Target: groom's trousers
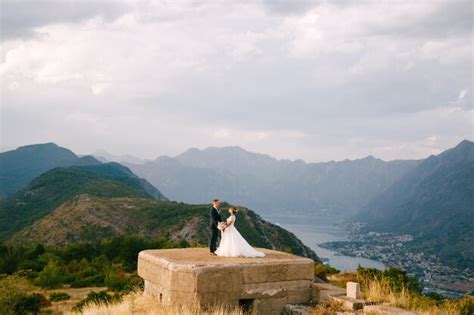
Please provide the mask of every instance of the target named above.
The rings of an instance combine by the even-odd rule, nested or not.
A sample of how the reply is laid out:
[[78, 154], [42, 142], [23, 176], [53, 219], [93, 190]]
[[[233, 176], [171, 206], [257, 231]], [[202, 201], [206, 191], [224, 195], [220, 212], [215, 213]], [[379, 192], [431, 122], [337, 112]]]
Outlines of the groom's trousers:
[[218, 229], [215, 227], [211, 227], [210, 237], [209, 248], [210, 252], [215, 252], [217, 248], [217, 247]]

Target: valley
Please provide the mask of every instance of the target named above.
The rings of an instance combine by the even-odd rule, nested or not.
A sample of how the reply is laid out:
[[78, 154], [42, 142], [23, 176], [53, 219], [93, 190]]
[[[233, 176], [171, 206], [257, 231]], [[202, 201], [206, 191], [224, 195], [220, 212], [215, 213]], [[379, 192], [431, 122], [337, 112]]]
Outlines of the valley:
[[[402, 268], [420, 280], [427, 291], [436, 290], [447, 295], [456, 295], [472, 291], [473, 191], [474, 144], [466, 139], [454, 148], [420, 161], [383, 161], [372, 157], [351, 161], [317, 163], [277, 160], [265, 155], [248, 152], [238, 147], [191, 149], [176, 157], [163, 157], [140, 164], [112, 161], [87, 156], [79, 157], [69, 150], [50, 143], [20, 147], [12, 152], [0, 153], [3, 170], [2, 185], [4, 198], [0, 200], [0, 240], [13, 244], [40, 244], [63, 247], [128, 236], [167, 241], [184, 246], [205, 246], [208, 240], [209, 201], [218, 195], [225, 202], [223, 206], [239, 205], [237, 227], [252, 246], [281, 250], [325, 262], [342, 271], [354, 271], [360, 266], [384, 270], [392, 265]], [[27, 167], [36, 155], [42, 158], [35, 162], [41, 171]], [[17, 176], [23, 181], [10, 181]]]
[[385, 265], [375, 258], [361, 257], [339, 253], [335, 250], [320, 246], [321, 243], [349, 240], [349, 232], [344, 225], [339, 224], [345, 220], [343, 216], [324, 211], [318, 212], [318, 215], [309, 216], [296, 212], [292, 213], [277, 213], [264, 215], [266, 219], [294, 233], [306, 244], [313, 249], [324, 263], [343, 272], [355, 272], [359, 265], [369, 268], [385, 269]]

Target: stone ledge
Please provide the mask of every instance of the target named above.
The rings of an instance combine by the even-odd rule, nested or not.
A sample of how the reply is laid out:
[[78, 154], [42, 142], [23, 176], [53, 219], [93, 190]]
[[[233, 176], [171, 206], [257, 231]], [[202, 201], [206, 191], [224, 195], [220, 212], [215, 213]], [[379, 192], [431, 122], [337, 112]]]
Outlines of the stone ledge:
[[291, 265], [314, 263], [312, 259], [272, 250], [260, 248], [258, 250], [265, 253], [265, 257], [258, 258], [224, 257], [214, 256], [210, 255], [208, 249], [204, 248], [182, 248], [178, 249], [145, 250], [139, 253], [139, 259], [147, 260], [152, 263], [165, 265], [171, 270], [191, 270], [212, 268], [217, 266], [221, 267], [250, 266], [260, 266], [263, 262], [267, 265], [281, 265], [287, 263], [291, 263]]
[[340, 304], [341, 302], [344, 307], [345, 308], [351, 310], [358, 310], [363, 309], [365, 305], [374, 304], [366, 300], [360, 299], [356, 299], [345, 296], [335, 296], [331, 298]]
[[328, 283], [313, 283], [313, 293], [312, 291], [313, 300], [322, 301], [328, 301], [332, 299], [334, 297], [345, 296], [346, 292], [346, 290], [344, 289]]

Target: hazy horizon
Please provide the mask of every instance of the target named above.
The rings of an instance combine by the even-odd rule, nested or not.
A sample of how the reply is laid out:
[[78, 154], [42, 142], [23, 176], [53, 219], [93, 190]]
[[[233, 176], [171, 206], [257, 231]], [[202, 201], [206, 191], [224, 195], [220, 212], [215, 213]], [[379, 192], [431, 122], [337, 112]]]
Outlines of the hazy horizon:
[[87, 154], [103, 149], [116, 155], [128, 154], [149, 160], [164, 155], [176, 156], [191, 147], [239, 146], [248, 151], [267, 154], [276, 158], [314, 162], [362, 158], [369, 155], [385, 160], [424, 158], [454, 146], [464, 139], [472, 139], [474, 134], [472, 63], [473, 59], [472, 1], [379, 2], [279, 1], [232, 2], [194, 1], [73, 1], [49, 0], [27, 1], [1, 0], [1, 123], [0, 146], [2, 151], [33, 143], [54, 142], [79, 154]]
[[[300, 158], [291, 159], [283, 157], [279, 157], [263, 152], [259, 152], [248, 150], [241, 146], [224, 146], [218, 147], [212, 146], [199, 148], [195, 147], [191, 147], [175, 154], [164, 154], [153, 157], [141, 157], [128, 152], [117, 154], [104, 149], [97, 149], [92, 152], [78, 152], [71, 148], [51, 141], [50, 142], [25, 144], [17, 147], [5, 150], [0, 150], [1, 153], [17, 149], [19, 147], [30, 145], [34, 145], [50, 143], [54, 143], [59, 146], [69, 149], [79, 156], [92, 155], [105, 158], [107, 157], [100, 154], [111, 155], [115, 157], [127, 157], [133, 159], [141, 160], [141, 162], [152, 161], [158, 158], [167, 156], [173, 158], [188, 151], [188, 150], [195, 149], [203, 151], [207, 149], [220, 149], [237, 147], [250, 153], [267, 155], [278, 160], [287, 160], [294, 161], [301, 160], [306, 163], [340, 162], [346, 160], [354, 160], [366, 158], [370, 156], [387, 162], [397, 160], [418, 160], [427, 158], [430, 156], [426, 156], [417, 158], [402, 158], [389, 160], [380, 158], [380, 157], [369, 154], [360, 157], [352, 158], [346, 158], [330, 160], [310, 161]], [[442, 149], [439, 153], [454, 147], [464, 140], [467, 140], [473, 143], [474, 139], [462, 139], [453, 146]]]

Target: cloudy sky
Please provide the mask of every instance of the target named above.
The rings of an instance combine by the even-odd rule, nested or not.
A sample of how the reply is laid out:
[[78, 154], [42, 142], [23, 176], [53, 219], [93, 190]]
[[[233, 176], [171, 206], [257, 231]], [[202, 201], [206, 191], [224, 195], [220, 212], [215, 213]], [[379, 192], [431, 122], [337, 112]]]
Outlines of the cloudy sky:
[[400, 158], [422, 158], [453, 146], [463, 139], [474, 139], [473, 80], [473, 9], [471, 1], [312, 1], [143, 1], [1, 0], [1, 149], [6, 150], [27, 144], [53, 141], [78, 153], [88, 153], [103, 149], [115, 154], [130, 154], [145, 158], [178, 154], [190, 147], [239, 145], [248, 150], [285, 158], [318, 161], [352, 159], [372, 155], [388, 160]]

